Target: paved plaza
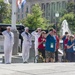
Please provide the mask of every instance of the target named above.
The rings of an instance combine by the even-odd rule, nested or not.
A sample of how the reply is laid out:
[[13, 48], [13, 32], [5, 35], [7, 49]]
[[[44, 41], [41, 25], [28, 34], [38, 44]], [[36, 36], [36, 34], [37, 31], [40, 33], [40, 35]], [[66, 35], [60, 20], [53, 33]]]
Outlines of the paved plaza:
[[[2, 56], [5, 54], [0, 54], [0, 75], [75, 75], [75, 63], [64, 63], [60, 62], [56, 63], [35, 63], [31, 61], [32, 62], [26, 63], [22, 63], [22, 59], [20, 59], [20, 62], [18, 59], [18, 62], [13, 62], [15, 63], [10, 64], [6, 64], [2, 63]], [[21, 58], [21, 53], [18, 57]], [[17, 61], [17, 58], [15, 60]]]
[[18, 64], [16, 63], [12, 64], [0, 64], [0, 75], [75, 75], [75, 63], [25, 63], [27, 64], [19, 63]]

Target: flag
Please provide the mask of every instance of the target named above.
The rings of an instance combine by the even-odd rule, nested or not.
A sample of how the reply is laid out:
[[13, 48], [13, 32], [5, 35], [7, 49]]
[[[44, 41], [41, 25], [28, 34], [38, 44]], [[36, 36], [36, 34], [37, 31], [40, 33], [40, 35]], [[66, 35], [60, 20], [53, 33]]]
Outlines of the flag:
[[18, 8], [21, 8], [21, 1], [23, 0], [17, 0], [16, 3]]
[[17, 0], [16, 2], [19, 9], [24, 6], [24, 5], [26, 2], [26, 0]]
[[22, 6], [21, 4], [22, 8], [26, 2], [26, 0], [22, 0]]
[[4, 3], [9, 4], [9, 0], [4, 0]]

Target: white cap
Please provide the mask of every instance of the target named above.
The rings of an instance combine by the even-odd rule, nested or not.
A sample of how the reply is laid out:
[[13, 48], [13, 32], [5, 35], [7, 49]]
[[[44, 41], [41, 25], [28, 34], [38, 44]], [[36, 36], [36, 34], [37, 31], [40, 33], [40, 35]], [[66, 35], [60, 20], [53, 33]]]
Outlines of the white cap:
[[11, 30], [11, 27], [9, 26], [5, 28], [9, 29], [10, 28]]
[[37, 28], [37, 30], [41, 30], [41, 28]]
[[25, 27], [25, 31], [29, 29], [28, 27]]
[[73, 37], [74, 37], [74, 35], [70, 35]]

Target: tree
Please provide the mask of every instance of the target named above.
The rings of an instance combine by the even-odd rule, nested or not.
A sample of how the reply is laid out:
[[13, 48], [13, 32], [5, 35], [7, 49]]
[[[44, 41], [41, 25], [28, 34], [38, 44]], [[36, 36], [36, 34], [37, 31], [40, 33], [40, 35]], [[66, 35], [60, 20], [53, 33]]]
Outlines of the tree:
[[73, 2], [69, 2], [67, 5], [67, 11], [68, 13], [73, 12], [75, 12], [75, 3]]
[[41, 11], [41, 7], [37, 4], [36, 3], [33, 7], [32, 6], [31, 13], [26, 15], [28, 16], [20, 22], [25, 25], [26, 26], [27, 26], [31, 29], [36, 29], [37, 27], [41, 27], [42, 29], [46, 29], [47, 25], [47, 20], [46, 19], [42, 17], [43, 12]]
[[73, 34], [74, 32], [75, 34], [75, 17], [74, 13], [70, 12], [72, 13], [65, 14], [60, 20], [60, 25], [62, 22], [62, 21], [66, 19], [69, 25], [69, 27]]
[[74, 15], [75, 11], [75, 3], [71, 1], [72, 2], [70, 2], [67, 4], [66, 13], [64, 13], [62, 17], [60, 19], [60, 25], [64, 19], [66, 19], [69, 25], [69, 27], [72, 33], [75, 33], [75, 13]]
[[3, 0], [0, 0], [0, 23], [4, 23], [3, 22], [7, 23], [8, 22], [4, 20], [9, 20], [9, 22], [11, 17], [10, 16], [10, 3], [9, 5], [4, 3]]

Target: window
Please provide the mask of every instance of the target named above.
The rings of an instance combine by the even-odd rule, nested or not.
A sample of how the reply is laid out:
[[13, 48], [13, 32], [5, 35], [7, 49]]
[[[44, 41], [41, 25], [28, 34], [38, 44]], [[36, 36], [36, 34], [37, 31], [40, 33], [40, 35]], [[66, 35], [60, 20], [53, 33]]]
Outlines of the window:
[[44, 13], [43, 12], [43, 17], [45, 17], [45, 4], [43, 2], [41, 5], [41, 9], [42, 9]]
[[49, 16], [49, 3], [46, 3], [46, 16]]
[[45, 11], [45, 4], [43, 2], [41, 5], [41, 9]]
[[51, 5], [51, 22], [55, 21], [53, 19], [55, 16], [55, 2], [52, 2]]
[[62, 1], [62, 8], [65, 9], [66, 7], [66, 2], [64, 1]]
[[23, 13], [24, 7], [21, 8], [21, 9]]
[[28, 7], [26, 7], [26, 13], [28, 13]]
[[22, 13], [22, 17], [23, 19], [23, 15]]
[[60, 9], [60, 2], [57, 2], [57, 11], [61, 10]]

